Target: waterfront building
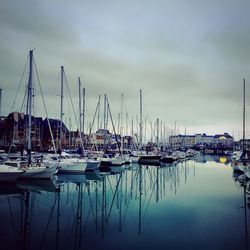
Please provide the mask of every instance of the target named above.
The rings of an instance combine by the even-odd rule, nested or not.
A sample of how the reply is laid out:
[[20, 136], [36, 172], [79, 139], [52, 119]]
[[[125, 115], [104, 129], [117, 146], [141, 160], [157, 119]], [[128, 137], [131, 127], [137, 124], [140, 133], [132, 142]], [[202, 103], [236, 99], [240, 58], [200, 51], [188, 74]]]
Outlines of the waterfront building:
[[[27, 123], [28, 116], [23, 113], [16, 112], [12, 112], [6, 117], [1, 116], [0, 123], [0, 145], [1, 149], [8, 151], [22, 151], [25, 147], [27, 139], [26, 133], [28, 129], [26, 125]], [[31, 140], [32, 150], [37, 151], [45, 151], [51, 149], [52, 145], [52, 138], [49, 129], [47, 117], [44, 121], [42, 117], [37, 117], [31, 116]], [[49, 119], [50, 125], [54, 140], [57, 146], [59, 143], [59, 127], [60, 123], [59, 120], [53, 119]], [[65, 125], [63, 123], [63, 137], [62, 144], [64, 147], [67, 143], [67, 135], [69, 132]]]
[[8, 144], [8, 133], [7, 118], [4, 116], [0, 116], [0, 148], [4, 148], [4, 146]]
[[95, 133], [91, 133], [88, 138], [88, 144], [92, 145], [96, 145], [99, 148], [103, 148], [105, 144], [109, 142], [111, 140], [112, 134], [108, 131], [110, 130], [102, 129], [98, 129]]
[[[1, 131], [0, 136], [0, 144], [3, 149], [16, 151], [16, 150], [20, 151], [23, 150], [26, 144], [27, 138], [26, 134], [28, 129], [26, 125], [27, 123], [28, 116], [23, 113], [16, 112], [12, 112], [6, 117], [1, 117], [0, 130]], [[43, 120], [41, 117], [37, 117], [31, 116], [31, 142], [33, 150], [42, 150], [42, 144], [43, 124]]]
[[233, 146], [234, 141], [233, 137], [228, 134], [229, 133], [226, 133], [222, 134], [216, 134], [214, 137], [214, 141], [212, 142], [218, 146], [226, 147], [228, 148], [232, 148]]
[[228, 133], [212, 135], [208, 135], [204, 133], [203, 134], [187, 135], [180, 135], [182, 134], [171, 136], [169, 138], [169, 142], [172, 148], [176, 149], [185, 148], [189, 148], [196, 147], [201, 149], [206, 148], [220, 148], [224, 149], [225, 148], [229, 149], [233, 148], [233, 137], [228, 134]]
[[[235, 142], [235, 149], [238, 150], [242, 150], [243, 148], [243, 139], [240, 140]], [[244, 144], [245, 144], [245, 148], [246, 150], [250, 150], [250, 139], [245, 139]]]
[[214, 136], [212, 135], [208, 135], [205, 133], [201, 134], [195, 134], [195, 145], [201, 145], [203, 147], [207, 145], [213, 144], [214, 142]]
[[187, 148], [192, 148], [195, 144], [195, 136], [193, 135], [184, 135], [178, 134], [180, 135], [174, 135], [169, 137], [169, 142], [172, 148], [178, 148], [182, 147]]
[[[43, 131], [42, 135], [43, 141], [42, 139], [43, 145], [43, 147], [45, 151], [51, 149], [52, 149], [53, 146], [51, 132], [52, 132], [53, 137], [55, 145], [58, 150], [60, 142], [60, 120], [58, 119], [45, 118], [43, 121]], [[62, 121], [62, 138], [61, 142], [62, 148], [69, 148], [69, 145], [75, 144], [75, 136], [70, 135], [70, 133], [68, 129]], [[50, 123], [51, 131], [50, 133], [49, 125]]]
[[118, 148], [117, 144], [121, 145], [121, 136], [117, 134], [115, 135], [111, 133], [110, 132], [109, 130], [105, 129], [98, 129], [95, 133], [91, 133], [91, 134], [87, 136], [87, 142], [88, 142], [86, 146], [90, 148], [94, 146], [96, 146], [99, 150], [104, 149], [113, 148], [111, 149], [116, 149]]

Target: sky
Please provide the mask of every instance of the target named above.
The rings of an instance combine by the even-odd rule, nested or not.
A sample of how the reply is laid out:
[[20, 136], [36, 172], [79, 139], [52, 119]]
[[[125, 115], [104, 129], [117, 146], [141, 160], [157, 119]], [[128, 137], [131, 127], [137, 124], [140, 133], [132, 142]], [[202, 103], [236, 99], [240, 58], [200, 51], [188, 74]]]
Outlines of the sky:
[[[3, 116], [15, 110], [19, 111], [23, 100], [28, 77], [28, 70], [23, 70], [30, 49], [34, 49], [34, 56], [49, 117], [59, 118], [60, 110], [60, 65], [64, 66], [71, 95], [76, 111], [78, 106], [78, 77], [81, 77], [82, 87], [86, 88], [86, 125], [93, 119], [99, 95], [107, 94], [114, 121], [121, 110], [121, 94], [124, 94], [124, 113], [128, 113], [130, 121], [139, 116], [139, 90], [142, 89], [143, 103], [143, 114], [152, 123], [158, 118], [171, 128], [176, 124], [178, 132], [184, 133], [185, 128], [188, 134], [201, 133], [213, 134], [227, 132], [241, 138], [242, 128], [242, 94], [243, 78], [246, 78], [246, 101], [249, 105], [250, 83], [250, 1], [246, 0], [142, 0], [112, 0], [76, 0], [72, 1], [60, 0], [0, 0], [0, 86], [3, 90], [1, 110]], [[65, 118], [68, 122], [73, 113], [65, 89]], [[43, 104], [37, 100], [36, 111], [37, 117], [46, 115]], [[250, 137], [249, 115], [249, 106], [246, 106], [247, 116], [247, 137]], [[36, 101], [41, 93], [35, 89]], [[34, 88], [39, 89], [37, 79]], [[21, 81], [20, 90], [16, 93]]]

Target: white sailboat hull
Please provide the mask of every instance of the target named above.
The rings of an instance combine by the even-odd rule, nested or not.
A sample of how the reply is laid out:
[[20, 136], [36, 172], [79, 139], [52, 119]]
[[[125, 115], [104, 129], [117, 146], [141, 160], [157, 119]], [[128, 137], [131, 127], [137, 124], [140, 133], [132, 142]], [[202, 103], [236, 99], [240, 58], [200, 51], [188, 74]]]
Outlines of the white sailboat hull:
[[120, 166], [124, 164], [124, 160], [121, 158], [101, 158], [97, 159], [100, 160], [102, 165], [102, 163], [104, 164], [108, 164], [110, 166]]
[[48, 166], [46, 167], [30, 167], [26, 169], [25, 170], [25, 171], [21, 176], [20, 178], [24, 178], [45, 179], [51, 178], [57, 171], [57, 167], [55, 166]]
[[130, 159], [132, 162], [133, 163], [138, 163], [140, 157], [138, 156], [131, 156]]
[[96, 160], [89, 160], [88, 162], [87, 160], [87, 165], [85, 171], [91, 171], [98, 170], [100, 165], [100, 161]]
[[4, 165], [1, 164], [0, 167], [0, 182], [14, 182], [16, 180], [22, 175], [23, 171], [21, 170], [16, 169], [16, 168]]
[[84, 173], [86, 169], [87, 165], [87, 164], [85, 161], [84, 163], [80, 163], [72, 165], [73, 164], [60, 165], [58, 169], [58, 173]]

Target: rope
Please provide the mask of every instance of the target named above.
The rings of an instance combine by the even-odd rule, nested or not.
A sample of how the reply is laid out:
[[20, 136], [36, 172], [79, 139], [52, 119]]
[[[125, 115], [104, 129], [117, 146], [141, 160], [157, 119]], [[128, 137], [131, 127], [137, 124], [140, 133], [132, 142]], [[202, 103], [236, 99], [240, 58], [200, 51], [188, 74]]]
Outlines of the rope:
[[28, 61], [29, 56], [28, 54], [27, 58], [24, 68], [24, 69], [22, 73], [21, 79], [19, 83], [15, 98], [14, 99], [13, 104], [12, 104], [10, 112], [14, 110], [15, 103], [17, 98], [18, 93], [20, 89], [24, 74], [26, 70], [26, 68]]
[[[64, 75], [66, 83], [67, 89], [69, 94], [70, 100], [72, 107], [74, 115], [74, 117], [77, 124], [77, 118], [73, 103], [72, 98], [71, 96], [69, 87], [67, 79], [65, 72], [64, 70]], [[79, 133], [79, 136], [80, 138], [83, 151], [84, 151], [84, 147], [83, 142], [80, 131], [78, 129]]]
[[47, 118], [48, 125], [51, 137], [54, 150], [56, 153], [56, 148], [53, 135], [49, 120], [47, 109], [46, 107], [44, 98], [42, 88], [40, 83], [40, 79], [39, 78], [36, 64], [34, 58], [33, 58], [35, 69], [36, 74], [39, 85], [40, 90], [44, 106], [45, 111]]

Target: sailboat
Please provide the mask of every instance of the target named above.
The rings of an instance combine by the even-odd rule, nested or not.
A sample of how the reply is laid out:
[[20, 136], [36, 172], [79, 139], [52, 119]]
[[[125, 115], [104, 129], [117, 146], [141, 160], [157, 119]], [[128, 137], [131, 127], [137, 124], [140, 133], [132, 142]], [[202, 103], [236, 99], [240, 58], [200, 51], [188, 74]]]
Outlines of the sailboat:
[[56, 166], [52, 165], [47, 165], [41, 160], [36, 159], [32, 159], [31, 154], [31, 139], [32, 117], [31, 112], [32, 114], [32, 108], [33, 86], [33, 50], [30, 50], [29, 55], [29, 74], [27, 92], [27, 112], [26, 112], [28, 117], [27, 146], [27, 157], [20, 157], [13, 160], [10, 159], [4, 162], [4, 165], [12, 167], [14, 167], [19, 170], [23, 172], [22, 173], [19, 177], [20, 178], [51, 178], [57, 171], [57, 170]]
[[232, 166], [234, 171], [239, 171], [245, 173], [243, 172], [248, 172], [249, 166], [249, 161], [246, 149], [245, 140], [245, 77], [243, 80], [243, 135], [242, 142], [243, 146], [242, 148], [242, 152], [240, 155], [238, 154], [234, 154], [239, 156], [235, 158], [235, 159], [232, 160]]
[[58, 173], [75, 173], [84, 174], [84, 172], [87, 166], [87, 162], [85, 159], [77, 160], [74, 158], [66, 157], [66, 154], [62, 152], [62, 133], [63, 133], [62, 129], [63, 125], [63, 120], [62, 122], [64, 112], [63, 109], [64, 81], [64, 77], [65, 73], [64, 68], [65, 67], [61, 66], [61, 91], [60, 110], [60, 139], [59, 143], [60, 143], [58, 151], [59, 153], [59, 159], [57, 162], [58, 169]]
[[21, 176], [21, 175], [24, 171], [20, 169], [14, 168], [16, 167], [9, 166], [2, 164], [0, 166], [0, 182], [13, 182]]
[[[161, 156], [155, 155], [141, 155], [138, 160], [138, 163], [142, 165], [160, 165], [160, 160]], [[140, 147], [142, 150], [142, 90], [140, 90]]]
[[[105, 110], [104, 115], [104, 130], [108, 129], [107, 128], [107, 124], [106, 123], [108, 115], [109, 115], [115, 137], [116, 142], [118, 147], [118, 153], [115, 151], [105, 154], [101, 157], [100, 157], [96, 159], [100, 161], [100, 168], [103, 169], [108, 169], [110, 170], [112, 168], [121, 168], [124, 163], [124, 159], [121, 156], [121, 150], [120, 145], [118, 141], [117, 134], [115, 128], [109, 103], [107, 96], [105, 94], [104, 99], [104, 106]], [[109, 152], [109, 150], [106, 148], [106, 152]], [[104, 139], [104, 144], [106, 144], [106, 142]], [[107, 145], [104, 145], [105, 148]]]

